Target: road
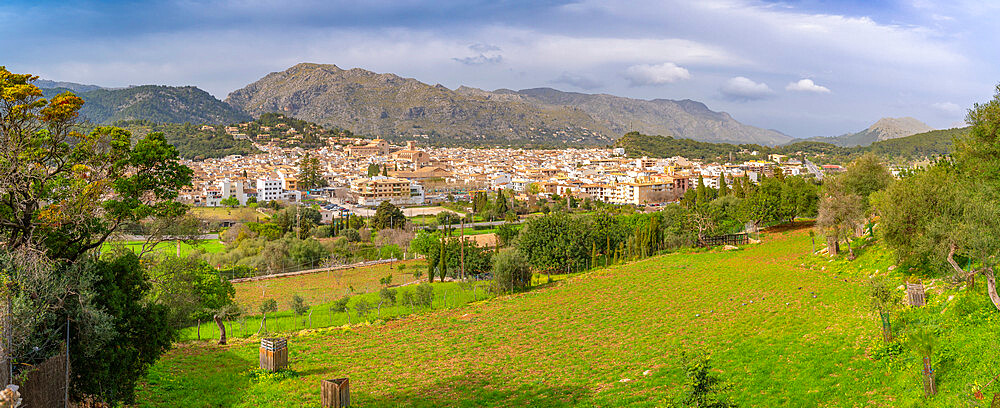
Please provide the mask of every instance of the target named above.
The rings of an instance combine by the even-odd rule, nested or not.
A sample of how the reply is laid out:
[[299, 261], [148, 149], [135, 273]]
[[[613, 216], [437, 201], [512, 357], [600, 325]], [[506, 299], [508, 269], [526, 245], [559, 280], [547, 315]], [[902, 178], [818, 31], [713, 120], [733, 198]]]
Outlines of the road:
[[822, 181], [823, 179], [823, 174], [821, 170], [813, 163], [807, 159], [805, 159], [805, 163], [809, 171], [815, 175], [818, 181]]
[[[508, 223], [505, 221], [493, 221], [489, 222], [481, 222], [469, 223], [465, 224], [465, 228], [484, 227], [490, 227], [502, 225]], [[459, 223], [448, 226], [456, 230], [462, 226]], [[524, 222], [524, 219], [519, 219], [513, 224], [519, 224]], [[438, 225], [437, 229], [443, 229], [447, 226], [443, 225]]]

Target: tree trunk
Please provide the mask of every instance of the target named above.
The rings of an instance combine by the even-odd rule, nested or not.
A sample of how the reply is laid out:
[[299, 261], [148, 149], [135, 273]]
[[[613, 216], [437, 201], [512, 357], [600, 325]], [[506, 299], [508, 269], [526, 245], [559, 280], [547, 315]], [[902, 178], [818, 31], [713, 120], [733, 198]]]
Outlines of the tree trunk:
[[827, 239], [828, 255], [833, 256], [838, 255], [839, 251], [839, 242], [836, 238], [828, 237]]
[[954, 260], [953, 256], [957, 249], [955, 244], [951, 244], [950, 247], [947, 262], [951, 265], [955, 272], [955, 280], [958, 281], [963, 278], [967, 280], [970, 289], [975, 287], [975, 270], [966, 271], [960, 267], [960, 265]]
[[995, 307], [1000, 311], [1000, 297], [997, 292], [995, 275], [992, 267], [987, 267], [984, 272], [984, 275], [986, 275], [987, 281], [988, 293], [991, 300]]
[[847, 244], [849, 251], [849, 260], [853, 260], [856, 258], [852, 247], [850, 243], [850, 238], [849, 238], [845, 240], [846, 245]]
[[218, 344], [221, 345], [226, 345], [226, 328], [222, 320], [218, 315], [214, 315], [213, 317], [216, 323], [219, 328], [220, 334], [220, 338]]

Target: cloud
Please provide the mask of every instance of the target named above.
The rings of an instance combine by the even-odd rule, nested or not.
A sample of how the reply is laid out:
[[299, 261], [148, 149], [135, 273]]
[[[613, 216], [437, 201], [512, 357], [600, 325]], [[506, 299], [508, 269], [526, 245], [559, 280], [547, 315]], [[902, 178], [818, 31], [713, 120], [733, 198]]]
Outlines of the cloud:
[[471, 50], [479, 54], [471, 57], [456, 57], [451, 59], [466, 65], [473, 65], [496, 64], [503, 62], [503, 56], [500, 54], [501, 48], [498, 46], [490, 44], [476, 43], [467, 47]]
[[745, 77], [739, 76], [730, 79], [720, 88], [720, 92], [728, 99], [735, 101], [748, 101], [764, 99], [773, 95], [774, 93], [766, 83], [757, 83]]
[[960, 106], [951, 102], [938, 102], [931, 105], [934, 108], [944, 113], [949, 114], [955, 115], [962, 114], [965, 110]]
[[500, 55], [488, 56], [484, 54], [480, 54], [472, 57], [456, 58], [451, 59], [466, 65], [500, 64], [503, 60], [503, 57]]
[[786, 90], [791, 91], [803, 92], [822, 93], [831, 93], [830, 89], [816, 84], [810, 79], [802, 79], [798, 81], [790, 83], [785, 87]]
[[586, 90], [591, 90], [603, 87], [604, 83], [591, 77], [567, 72], [563, 72], [560, 76], [549, 82], [556, 84], [564, 84]]
[[659, 85], [676, 82], [676, 81], [690, 79], [691, 75], [688, 70], [670, 62], [666, 62], [661, 64], [655, 65], [648, 64], [634, 65], [627, 68], [625, 75], [631, 86]]

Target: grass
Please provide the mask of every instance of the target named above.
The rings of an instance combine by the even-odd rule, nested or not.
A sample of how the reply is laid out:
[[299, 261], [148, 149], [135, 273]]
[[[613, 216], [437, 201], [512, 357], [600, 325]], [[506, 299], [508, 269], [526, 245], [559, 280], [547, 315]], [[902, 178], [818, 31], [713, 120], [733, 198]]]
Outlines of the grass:
[[[404, 292], [414, 293], [416, 285], [397, 288], [397, 303], [393, 305], [385, 304], [378, 308], [381, 300], [378, 292], [367, 293], [351, 296], [347, 305], [348, 311], [336, 311], [332, 309], [333, 301], [319, 304], [306, 301], [312, 310], [312, 314], [296, 315], [291, 309], [267, 314], [267, 332], [262, 331], [261, 316], [256, 310], [251, 310], [249, 316], [226, 322], [228, 338], [241, 338], [253, 336], [260, 330], [265, 333], [279, 333], [309, 329], [316, 329], [336, 327], [352, 324], [366, 324], [434, 310], [454, 308], [473, 301], [487, 298], [486, 282], [474, 283], [445, 282], [433, 284], [435, 295], [433, 303], [429, 306], [416, 306], [402, 303], [401, 298]], [[182, 329], [179, 341], [218, 339], [218, 328], [214, 322], [204, 322], [197, 326]], [[371, 310], [362, 316], [356, 309], [361, 300], [370, 305]], [[287, 304], [279, 302], [279, 306], [289, 309]]]
[[[186, 256], [195, 251], [201, 250], [207, 253], [217, 253], [225, 251], [225, 246], [221, 241], [215, 240], [205, 240], [195, 245], [191, 245], [183, 242], [180, 243], [180, 256]], [[137, 253], [142, 250], [144, 241], [115, 241], [111, 242], [105, 242], [102, 247], [102, 252], [110, 250], [118, 246], [122, 246]], [[177, 241], [164, 241], [156, 244], [153, 248], [152, 252], [156, 254], [173, 255], [177, 254]]]
[[192, 207], [189, 213], [200, 219], [210, 221], [226, 221], [249, 222], [256, 222], [260, 219], [265, 219], [269, 217], [255, 210], [255, 208], [245, 207], [232, 208], [224, 207]]
[[[364, 293], [378, 291], [381, 287], [378, 280], [392, 273], [392, 284], [401, 284], [415, 281], [413, 272], [422, 271], [426, 280], [426, 262], [422, 260], [411, 260], [389, 264], [382, 264], [359, 268], [347, 269], [301, 275], [251, 282], [242, 282], [233, 284], [236, 290], [236, 303], [252, 313], [256, 313], [261, 303], [268, 299], [276, 299], [280, 311], [290, 309], [289, 302], [294, 295], [301, 295], [309, 304], [318, 304], [327, 303], [339, 299], [348, 293]], [[405, 265], [405, 269], [399, 269], [399, 265]]]
[[866, 276], [843, 274], [810, 266], [809, 238], [802, 228], [767, 234], [763, 244], [729, 252], [701, 251], [663, 256], [567, 278], [540, 289], [376, 324], [301, 332], [290, 338], [291, 373], [260, 381], [250, 373], [257, 363], [257, 342], [237, 341], [224, 347], [205, 342], [181, 343], [153, 366], [139, 392], [139, 406], [242, 407], [265, 406], [317, 406], [319, 401], [319, 381], [349, 375], [353, 402], [363, 407], [512, 406], [555, 407], [586, 406], [663, 406], [679, 392], [685, 375], [678, 355], [684, 349], [699, 348], [712, 352], [716, 373], [733, 385], [728, 394], [739, 406], [784, 407], [899, 406], [898, 396], [905, 390], [919, 390], [919, 383], [888, 376], [894, 369], [865, 355], [871, 342], [878, 337], [878, 323], [867, 307]]

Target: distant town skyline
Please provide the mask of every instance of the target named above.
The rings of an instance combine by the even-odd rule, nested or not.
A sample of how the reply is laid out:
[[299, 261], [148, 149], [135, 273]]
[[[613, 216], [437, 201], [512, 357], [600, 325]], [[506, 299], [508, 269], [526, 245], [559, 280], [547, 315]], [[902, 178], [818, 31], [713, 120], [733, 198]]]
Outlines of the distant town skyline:
[[549, 87], [569, 91], [611, 94], [635, 98], [695, 99], [751, 125], [778, 130], [795, 137], [832, 136], [863, 129], [883, 116], [912, 116], [938, 129], [959, 125], [971, 104], [988, 100], [1000, 79], [995, 62], [998, 51], [991, 43], [1000, 30], [991, 21], [1000, 9], [1000, 4], [970, 1], [759, 1], [737, 0], [675, 1], [408, 1], [402, 2], [169, 0], [149, 2], [119, 1], [58, 2], [54, 1], [11, 1], [0, 5], [0, 63], [15, 72], [30, 72], [48, 79], [116, 87], [142, 84], [195, 85], [221, 98], [271, 72], [280, 71], [300, 62], [326, 63], [396, 74], [453, 88], [463, 85], [485, 89]]

